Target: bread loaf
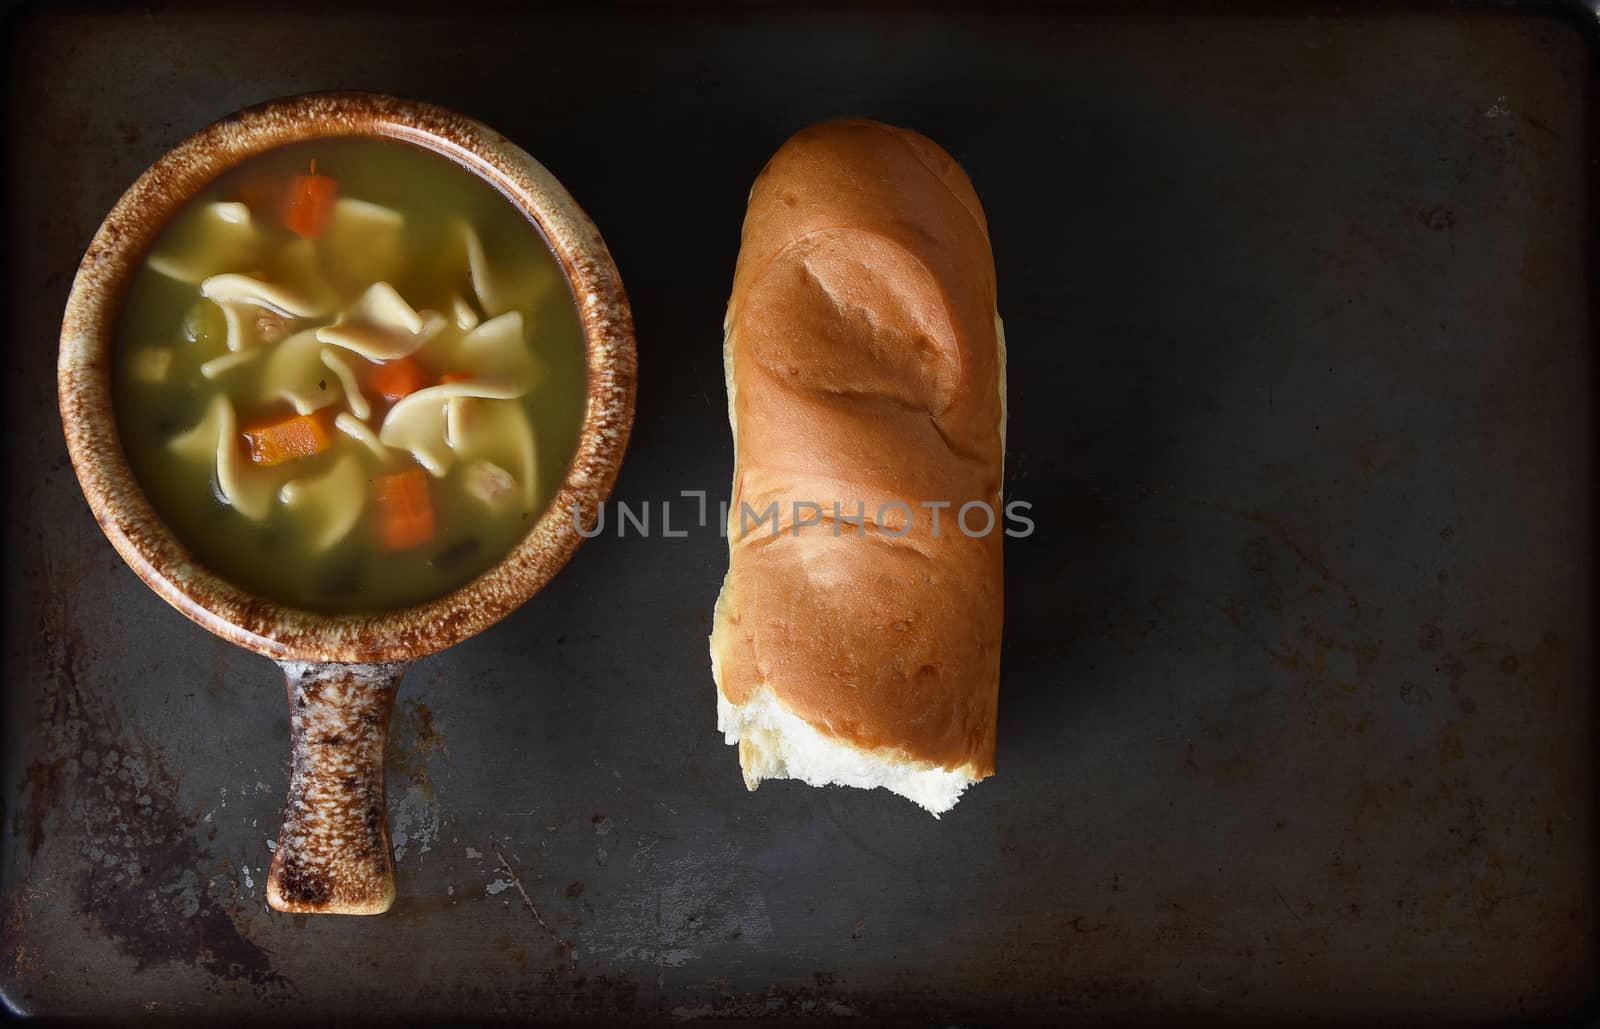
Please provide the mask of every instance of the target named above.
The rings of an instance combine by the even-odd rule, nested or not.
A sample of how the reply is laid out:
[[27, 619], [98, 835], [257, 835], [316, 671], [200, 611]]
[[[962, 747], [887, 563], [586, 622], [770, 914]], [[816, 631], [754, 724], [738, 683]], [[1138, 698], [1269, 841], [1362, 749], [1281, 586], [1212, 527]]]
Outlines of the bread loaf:
[[1003, 603], [1001, 489], [1004, 444], [1004, 349], [985, 214], [966, 175], [949, 155], [924, 136], [870, 120], [818, 124], [795, 135], [770, 160], [751, 191], [725, 327], [724, 357], [736, 459], [728, 528], [730, 566], [716, 607], [711, 645], [720, 730], [736, 745], [749, 789], [770, 777], [890, 789], [938, 814], [952, 807], [966, 786], [993, 773]]

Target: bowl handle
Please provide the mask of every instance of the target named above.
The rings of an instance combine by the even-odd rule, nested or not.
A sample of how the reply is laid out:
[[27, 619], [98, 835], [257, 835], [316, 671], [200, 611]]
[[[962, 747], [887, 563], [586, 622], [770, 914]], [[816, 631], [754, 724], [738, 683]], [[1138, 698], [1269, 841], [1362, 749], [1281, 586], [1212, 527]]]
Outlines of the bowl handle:
[[405, 663], [355, 664], [283, 661], [291, 716], [291, 765], [282, 826], [268, 876], [267, 897], [272, 909], [297, 913], [376, 914], [389, 910], [396, 893], [386, 806], [384, 761], [387, 729]]

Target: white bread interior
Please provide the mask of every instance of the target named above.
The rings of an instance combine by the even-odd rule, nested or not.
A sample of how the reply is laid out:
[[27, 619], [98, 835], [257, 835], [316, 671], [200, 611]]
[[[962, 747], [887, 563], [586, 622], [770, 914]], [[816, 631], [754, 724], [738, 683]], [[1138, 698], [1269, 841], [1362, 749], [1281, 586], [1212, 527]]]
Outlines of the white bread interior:
[[840, 785], [866, 789], [881, 787], [916, 803], [937, 817], [952, 808], [967, 787], [981, 778], [969, 764], [952, 770], [882, 750], [868, 750], [824, 734], [787, 709], [769, 689], [758, 689], [746, 703], [735, 706], [718, 690], [718, 726], [728, 744], [737, 746], [745, 784], [752, 791], [765, 779], [798, 779], [812, 786]]

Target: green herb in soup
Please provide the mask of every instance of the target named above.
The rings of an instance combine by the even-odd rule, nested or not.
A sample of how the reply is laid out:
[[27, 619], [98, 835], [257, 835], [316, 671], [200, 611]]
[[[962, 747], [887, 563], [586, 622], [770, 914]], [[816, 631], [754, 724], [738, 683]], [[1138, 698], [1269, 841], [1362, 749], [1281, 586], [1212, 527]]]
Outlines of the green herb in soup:
[[200, 560], [247, 591], [295, 606], [331, 612], [383, 611], [424, 601], [473, 579], [505, 555], [534, 525], [564, 476], [576, 445], [586, 393], [583, 337], [569, 287], [546, 243], [529, 221], [485, 181], [438, 155], [400, 143], [334, 138], [285, 147], [255, 157], [208, 186], [166, 228], [130, 287], [121, 321], [113, 383], [120, 430], [134, 472], [159, 513]]

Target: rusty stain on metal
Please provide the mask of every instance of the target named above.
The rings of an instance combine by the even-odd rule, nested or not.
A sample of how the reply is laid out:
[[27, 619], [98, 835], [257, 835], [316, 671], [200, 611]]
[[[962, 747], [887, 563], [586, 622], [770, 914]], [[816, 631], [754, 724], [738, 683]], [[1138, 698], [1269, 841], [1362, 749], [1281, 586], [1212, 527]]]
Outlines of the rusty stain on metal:
[[386, 755], [386, 768], [393, 790], [401, 779], [422, 790], [429, 799], [434, 799], [435, 789], [427, 774], [427, 764], [435, 752], [444, 749], [444, 739], [435, 723], [433, 712], [424, 702], [414, 697], [402, 696], [392, 717], [389, 732], [389, 743]]
[[33, 776], [27, 818], [30, 858], [45, 844], [47, 830], [58, 848], [75, 854], [76, 870], [72, 887], [76, 908], [141, 969], [177, 962], [195, 966], [222, 980], [247, 980], [261, 999], [281, 999], [294, 985], [274, 970], [269, 953], [240, 933], [232, 915], [210, 884], [215, 861], [196, 838], [197, 820], [174, 800], [177, 784], [154, 747], [123, 731], [118, 719], [83, 684], [84, 627], [60, 592], [41, 596], [38, 647], [53, 673], [42, 694], [40, 734], [47, 742], [44, 759], [30, 767], [54, 769], [48, 776]]

